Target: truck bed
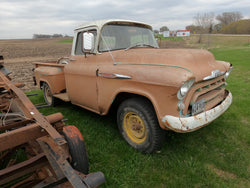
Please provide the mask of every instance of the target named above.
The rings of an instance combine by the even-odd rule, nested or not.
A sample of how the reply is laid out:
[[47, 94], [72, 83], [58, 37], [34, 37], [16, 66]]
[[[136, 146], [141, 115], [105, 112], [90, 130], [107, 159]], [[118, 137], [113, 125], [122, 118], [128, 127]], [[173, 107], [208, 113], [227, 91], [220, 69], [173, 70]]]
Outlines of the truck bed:
[[65, 101], [69, 101], [67, 94], [64, 94], [66, 90], [65, 80], [64, 73], [64, 66], [67, 64], [58, 64], [57, 61], [50, 61], [48, 62], [33, 62], [33, 63], [35, 66], [34, 74], [35, 74], [36, 79], [38, 87], [41, 88], [43, 87], [44, 83], [47, 83], [51, 91], [51, 93], [53, 96], [57, 94], [63, 94], [62, 96], [60, 95], [56, 97], [59, 98]]
[[32, 63], [36, 66], [34, 67], [45, 66], [50, 66], [59, 67], [63, 67], [66, 65], [64, 64], [58, 64], [57, 61], [50, 61], [48, 62], [34, 62]]

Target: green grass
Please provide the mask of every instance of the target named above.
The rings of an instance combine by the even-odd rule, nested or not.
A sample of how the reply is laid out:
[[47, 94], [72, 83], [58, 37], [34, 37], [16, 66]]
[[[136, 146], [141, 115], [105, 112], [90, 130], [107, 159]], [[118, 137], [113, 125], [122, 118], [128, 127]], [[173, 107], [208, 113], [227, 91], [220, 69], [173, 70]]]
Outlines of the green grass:
[[[243, 47], [250, 47], [250, 36], [225, 36], [213, 35], [209, 35], [203, 34], [205, 35], [190, 35], [192, 36], [185, 38], [187, 39], [186, 41], [189, 46], [197, 48], [204, 48], [208, 49], [221, 48], [231, 48], [236, 49], [236, 48], [240, 49]], [[198, 43], [199, 39], [201, 39], [200, 41], [202, 42]]]
[[[184, 134], [180, 134], [172, 132], [167, 133], [166, 140], [160, 153], [147, 155], [139, 153], [126, 144], [119, 133], [114, 115], [110, 115], [103, 117], [68, 103], [61, 103], [55, 107], [46, 108], [39, 110], [45, 115], [60, 112], [68, 119], [67, 125], [76, 125], [82, 133], [86, 143], [89, 156], [90, 172], [101, 171], [105, 174], [106, 183], [100, 187], [174, 187], [219, 187], [250, 187], [249, 179], [250, 171], [250, 146], [250, 96], [250, 47], [246, 47], [243, 43], [235, 48], [216, 48], [211, 50], [217, 59], [232, 62], [234, 69], [229, 78], [227, 87], [233, 94], [233, 104], [226, 113], [209, 125], [195, 132]], [[42, 101], [42, 92], [38, 90], [39, 96], [30, 97], [33, 102], [37, 103]]]
[[72, 43], [73, 41], [73, 39], [68, 39], [64, 40], [56, 41], [59, 43]]

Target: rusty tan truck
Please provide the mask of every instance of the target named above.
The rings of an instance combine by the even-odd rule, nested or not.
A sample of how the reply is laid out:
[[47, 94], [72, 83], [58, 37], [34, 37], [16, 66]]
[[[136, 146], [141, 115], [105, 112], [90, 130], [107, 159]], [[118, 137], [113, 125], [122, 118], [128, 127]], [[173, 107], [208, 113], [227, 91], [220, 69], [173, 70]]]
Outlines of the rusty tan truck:
[[109, 113], [111, 109], [115, 109], [117, 113], [117, 122], [119, 130], [126, 142], [139, 151], [146, 153], [151, 153], [160, 149], [164, 139], [166, 130], [170, 130], [182, 133], [194, 131], [210, 123], [224, 113], [232, 103], [232, 95], [226, 88], [226, 81], [233, 67], [230, 63], [216, 60], [212, 54], [206, 50], [196, 49], [159, 49], [150, 25], [140, 22], [124, 20], [107, 20], [95, 22], [77, 27], [74, 31], [74, 37], [71, 56], [54, 62], [35, 62], [35, 80], [38, 86], [43, 90], [44, 98], [48, 105], [53, 105], [56, 100], [71, 101], [71, 103], [104, 116]]

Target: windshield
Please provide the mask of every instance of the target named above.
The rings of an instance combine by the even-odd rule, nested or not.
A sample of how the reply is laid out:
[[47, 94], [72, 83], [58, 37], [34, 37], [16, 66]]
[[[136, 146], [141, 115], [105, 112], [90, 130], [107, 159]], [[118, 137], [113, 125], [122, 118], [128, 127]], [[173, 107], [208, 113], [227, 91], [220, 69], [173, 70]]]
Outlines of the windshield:
[[148, 47], [158, 48], [158, 45], [154, 37], [153, 33], [150, 29], [143, 27], [127, 25], [105, 25], [101, 33], [101, 37], [99, 45], [99, 50], [100, 52], [124, 49], [128, 49], [132, 47], [139, 47], [150, 48]]

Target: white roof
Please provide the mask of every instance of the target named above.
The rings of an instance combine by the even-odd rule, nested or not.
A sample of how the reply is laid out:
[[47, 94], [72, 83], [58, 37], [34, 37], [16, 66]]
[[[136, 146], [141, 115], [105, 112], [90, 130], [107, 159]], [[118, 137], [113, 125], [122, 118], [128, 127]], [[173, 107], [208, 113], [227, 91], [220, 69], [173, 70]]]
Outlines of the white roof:
[[91, 26], [98, 27], [100, 29], [105, 25], [111, 23], [120, 23], [124, 24], [125, 23], [133, 25], [134, 24], [139, 25], [143, 25], [143, 26], [148, 28], [152, 30], [152, 27], [149, 25], [142, 22], [134, 21], [130, 20], [114, 19], [110, 19], [108, 20], [99, 20], [89, 23], [81, 25], [75, 28], [75, 31], [88, 27], [93, 27]]

